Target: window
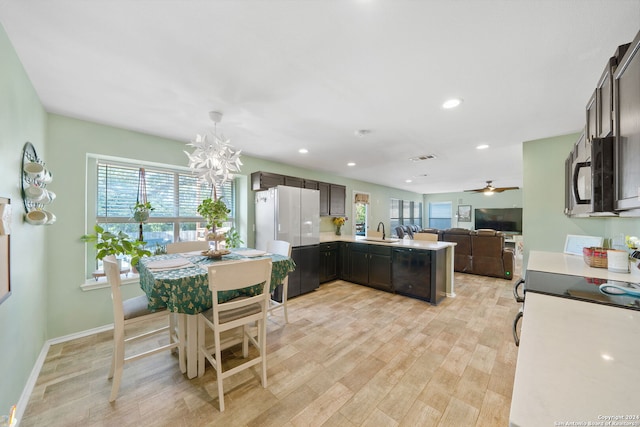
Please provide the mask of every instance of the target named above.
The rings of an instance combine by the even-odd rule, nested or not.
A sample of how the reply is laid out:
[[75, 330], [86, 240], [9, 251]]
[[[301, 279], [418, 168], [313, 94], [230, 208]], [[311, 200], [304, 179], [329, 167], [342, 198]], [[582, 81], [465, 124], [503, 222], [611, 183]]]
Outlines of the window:
[[398, 199], [391, 199], [390, 222], [391, 230], [395, 230], [396, 227], [400, 225], [416, 225], [422, 229], [422, 202], [407, 201]]
[[[147, 199], [154, 209], [142, 230], [146, 248], [153, 252], [159, 247], [171, 242], [196, 240], [203, 235], [205, 222], [197, 213], [197, 207], [202, 200], [212, 196], [210, 185], [201, 183], [186, 168], [182, 169], [156, 166], [144, 166], [146, 178], [146, 187]], [[89, 209], [88, 224], [95, 222], [107, 230], [114, 232], [123, 231], [133, 239], [139, 238], [139, 223], [134, 222], [132, 209], [138, 198], [139, 163], [134, 164], [118, 161], [96, 159], [95, 198], [95, 221]], [[225, 226], [232, 227], [235, 216], [235, 190], [233, 182], [229, 181], [223, 186], [217, 189], [217, 195], [224, 200], [230, 210], [229, 219]]]
[[429, 227], [439, 229], [446, 229], [451, 227], [452, 207], [452, 202], [434, 202], [429, 204]]

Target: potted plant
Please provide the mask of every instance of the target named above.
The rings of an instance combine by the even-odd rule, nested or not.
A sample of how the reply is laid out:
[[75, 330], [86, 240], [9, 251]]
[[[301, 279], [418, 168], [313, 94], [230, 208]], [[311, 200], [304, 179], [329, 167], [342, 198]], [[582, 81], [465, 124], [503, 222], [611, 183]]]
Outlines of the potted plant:
[[224, 240], [225, 240], [224, 235], [219, 235], [215, 229], [222, 227], [224, 222], [227, 221], [230, 211], [222, 199], [223, 198], [215, 199], [208, 198], [203, 200], [197, 208], [197, 212], [206, 220], [206, 227], [209, 231], [207, 235], [207, 240], [215, 241], [215, 249], [218, 250], [218, 242]]
[[135, 267], [138, 263], [141, 257], [151, 255], [150, 251], [145, 249], [146, 242], [131, 239], [127, 234], [121, 231], [117, 234], [104, 230], [105, 229], [97, 224], [94, 227], [94, 234], [85, 234], [80, 239], [85, 242], [95, 242], [95, 246], [97, 250], [96, 259], [100, 260], [106, 256], [110, 255], [121, 256], [129, 256], [131, 266]]
[[229, 231], [226, 234], [226, 238], [225, 240], [227, 249], [232, 248], [238, 248], [241, 244], [245, 243], [241, 240], [240, 235], [235, 227], [231, 227]]
[[151, 203], [147, 201], [148, 202], [136, 202], [133, 208], [133, 219], [139, 223], [143, 223], [147, 221], [149, 217], [151, 210], [152, 212], [155, 208], [152, 207]]

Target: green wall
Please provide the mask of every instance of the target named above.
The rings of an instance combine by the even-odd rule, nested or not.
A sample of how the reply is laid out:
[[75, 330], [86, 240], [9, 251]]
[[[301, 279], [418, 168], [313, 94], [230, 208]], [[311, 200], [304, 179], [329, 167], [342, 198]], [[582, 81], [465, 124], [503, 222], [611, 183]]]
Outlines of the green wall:
[[46, 301], [50, 292], [48, 272], [49, 259], [47, 255], [46, 235], [50, 229], [44, 226], [32, 226], [23, 222], [24, 211], [20, 194], [22, 152], [25, 141], [30, 141], [35, 147], [38, 155], [47, 162], [48, 152], [44, 143], [47, 116], [2, 26], [0, 26], [0, 100], [0, 196], [11, 198], [12, 208], [10, 246], [12, 295], [0, 305], [0, 415], [9, 413], [10, 406], [17, 403], [36, 360], [46, 339], [47, 308]]
[[640, 235], [640, 218], [570, 218], [564, 215], [564, 162], [580, 134], [572, 134], [524, 142], [523, 147], [523, 179], [524, 191], [523, 208], [524, 216], [523, 233], [525, 252], [525, 266], [531, 250], [563, 252], [566, 234], [578, 234], [602, 236], [609, 239], [618, 233]]

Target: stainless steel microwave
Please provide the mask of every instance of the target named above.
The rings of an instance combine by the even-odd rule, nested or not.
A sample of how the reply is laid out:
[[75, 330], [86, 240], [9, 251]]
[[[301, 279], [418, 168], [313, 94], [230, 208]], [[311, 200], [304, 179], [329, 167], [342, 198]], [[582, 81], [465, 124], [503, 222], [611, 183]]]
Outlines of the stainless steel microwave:
[[589, 142], [583, 133], [575, 145], [566, 163], [567, 171], [567, 193], [568, 201], [565, 213], [571, 216], [618, 216], [614, 211], [614, 162], [613, 149], [614, 137], [600, 138], [594, 138]]

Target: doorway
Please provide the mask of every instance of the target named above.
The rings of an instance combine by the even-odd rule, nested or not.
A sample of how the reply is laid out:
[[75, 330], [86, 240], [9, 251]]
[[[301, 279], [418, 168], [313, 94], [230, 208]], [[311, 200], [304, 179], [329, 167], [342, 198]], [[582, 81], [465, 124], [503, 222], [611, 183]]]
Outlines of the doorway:
[[369, 193], [358, 191], [354, 191], [353, 218], [353, 233], [357, 236], [366, 236], [366, 232], [368, 228], [368, 219]]

